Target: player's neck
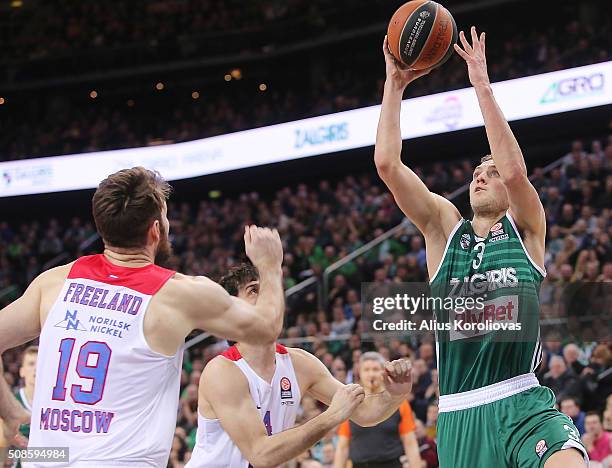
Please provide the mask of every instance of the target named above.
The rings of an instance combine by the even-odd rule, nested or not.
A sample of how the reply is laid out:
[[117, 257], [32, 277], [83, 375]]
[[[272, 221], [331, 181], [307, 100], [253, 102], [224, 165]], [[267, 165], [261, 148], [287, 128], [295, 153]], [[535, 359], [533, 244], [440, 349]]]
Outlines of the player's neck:
[[493, 213], [481, 213], [475, 214], [472, 220], [472, 227], [476, 235], [480, 237], [487, 237], [488, 234], [492, 226], [500, 220], [505, 213], [505, 209], [504, 211]]
[[155, 258], [155, 254], [149, 248], [137, 249], [125, 249], [108, 246], [105, 246], [104, 255], [109, 262], [117, 266], [138, 267], [145, 266], [154, 262]]
[[274, 374], [276, 366], [276, 342], [259, 345], [252, 345], [244, 343], [239, 343], [236, 345], [241, 355], [255, 372], [266, 381], [270, 382]]

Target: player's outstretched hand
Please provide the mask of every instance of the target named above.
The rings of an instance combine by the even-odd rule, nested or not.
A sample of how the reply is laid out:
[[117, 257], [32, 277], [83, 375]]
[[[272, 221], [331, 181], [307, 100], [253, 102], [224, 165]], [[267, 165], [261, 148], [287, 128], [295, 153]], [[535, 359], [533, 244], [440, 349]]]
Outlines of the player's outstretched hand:
[[409, 394], [412, 388], [412, 368], [410, 362], [404, 358], [385, 363], [385, 373], [384, 377], [386, 390], [392, 395], [397, 396], [405, 395]]
[[349, 418], [355, 410], [364, 400], [365, 394], [362, 386], [357, 384], [349, 384], [338, 389], [334, 395], [327, 411], [338, 423], [342, 422]]
[[4, 443], [10, 446], [13, 445], [20, 448], [26, 448], [28, 442], [26, 438], [21, 434], [19, 432], [20, 425], [30, 423], [31, 415], [22, 408], [16, 408], [14, 415], [8, 418], [0, 419], [0, 447]]
[[279, 234], [276, 229], [263, 228], [253, 225], [249, 226], [245, 226], [244, 240], [246, 253], [254, 265], [259, 269], [280, 267], [283, 259], [283, 250]]
[[387, 82], [393, 86], [394, 88], [403, 90], [408, 84], [416, 79], [429, 73], [432, 69], [420, 70], [411, 70], [395, 58], [390, 51], [387, 36], [385, 36], [383, 43], [383, 53], [385, 58]]
[[472, 25], [471, 32], [472, 45], [470, 45], [462, 30], [458, 36], [463, 47], [462, 49], [458, 44], [454, 44], [455, 51], [466, 61], [468, 68], [468, 73], [471, 84], [475, 87], [482, 86], [486, 86], [490, 85], [487, 69], [485, 49], [485, 33], [483, 32], [478, 36], [476, 28]]

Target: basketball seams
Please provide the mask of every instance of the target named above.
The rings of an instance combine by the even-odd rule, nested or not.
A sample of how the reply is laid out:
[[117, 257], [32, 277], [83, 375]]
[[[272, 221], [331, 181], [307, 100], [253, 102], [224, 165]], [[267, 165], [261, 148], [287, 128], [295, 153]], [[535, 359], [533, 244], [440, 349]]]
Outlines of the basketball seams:
[[443, 57], [434, 67], [438, 67], [444, 64], [451, 57], [454, 50], [454, 45], [457, 41], [458, 36], [458, 32], [455, 20], [454, 18], [447, 9], [443, 7], [450, 18], [452, 27], [451, 40], [449, 45]]
[[[417, 56], [412, 56], [410, 63], [402, 60], [403, 63], [410, 67], [414, 66], [418, 61], [419, 57], [426, 45], [432, 29], [436, 27], [436, 22], [435, 20], [439, 4], [431, 0], [419, 5], [406, 19], [405, 26], [413, 32], [421, 20], [424, 23], [413, 38], [411, 50], [419, 51]], [[402, 58], [403, 59], [404, 51], [400, 48], [399, 53]], [[400, 46], [401, 44], [401, 40], [404, 38], [403, 33], [400, 37]], [[423, 13], [428, 13], [427, 17], [423, 18]], [[429, 16], [433, 16], [433, 20], [430, 20]], [[429, 31], [425, 30], [429, 27]]]
[[[426, 49], [427, 44], [428, 44], [432, 34], [438, 26], [437, 21], [441, 6], [437, 3], [434, 2], [435, 12], [433, 20], [432, 25], [420, 51], [416, 58], [413, 60], [412, 65], [418, 62]], [[427, 2], [430, 3], [432, 2]]]
[[[405, 65], [409, 66], [412, 64], [408, 64], [403, 60], [401, 46], [402, 38], [406, 29], [409, 24], [412, 17], [414, 15], [418, 12], [420, 8], [429, 4], [432, 1], [430, 0], [418, 6], [405, 18], [404, 24], [398, 36], [397, 41], [397, 54], [401, 61]], [[414, 61], [410, 63], [414, 63]]]
[[[418, 60], [422, 62], [424, 68], [428, 68], [439, 65], [441, 61], [446, 55], [451, 47], [454, 33], [454, 22], [452, 19], [452, 15], [442, 6], [440, 5], [440, 18], [435, 18], [439, 21], [435, 21], [432, 27], [432, 40], [427, 40], [424, 44], [419, 55]], [[435, 47], [441, 42], [441, 37], [444, 42], [449, 41], [449, 46], [443, 49]], [[445, 22], [448, 22], [448, 26], [444, 27]], [[440, 51], [443, 50], [441, 57], [440, 55]], [[436, 61], [436, 57], [441, 58]]]

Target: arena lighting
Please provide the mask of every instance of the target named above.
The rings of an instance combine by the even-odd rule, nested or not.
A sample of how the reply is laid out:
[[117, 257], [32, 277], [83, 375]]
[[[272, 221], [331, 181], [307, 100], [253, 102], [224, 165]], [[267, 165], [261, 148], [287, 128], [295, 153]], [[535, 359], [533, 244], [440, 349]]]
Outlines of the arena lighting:
[[98, 94], [96, 90], [92, 90], [89, 94], [90, 98], [94, 99], [98, 97]]
[[[168, 180], [183, 179], [357, 148], [374, 145], [380, 105], [363, 108], [182, 143], [156, 146], [4, 162], [0, 163], [0, 197], [95, 188], [106, 176], [121, 169], [138, 165], [157, 170]], [[493, 84], [495, 95], [508, 120], [512, 121], [612, 104], [612, 61], [501, 82]], [[483, 126], [482, 119], [473, 87], [405, 100], [402, 104], [402, 138], [407, 139]], [[249, 149], [247, 158], [244, 148]]]
[[259, 90], [262, 92], [266, 91], [267, 89], [267, 85], [265, 83], [261, 83], [259, 86]]
[[0, 97], [0, 105], [4, 105], [5, 103], [5, 99], [2, 97]]
[[155, 86], [156, 90], [161, 91], [164, 89], [164, 83], [162, 82], [157, 82]]
[[200, 95], [201, 94], [197, 91], [193, 91], [191, 95], [192, 99], [196, 100], [199, 99]]
[[227, 74], [224, 76], [224, 80], [227, 82], [231, 81], [232, 77], [231, 74]]

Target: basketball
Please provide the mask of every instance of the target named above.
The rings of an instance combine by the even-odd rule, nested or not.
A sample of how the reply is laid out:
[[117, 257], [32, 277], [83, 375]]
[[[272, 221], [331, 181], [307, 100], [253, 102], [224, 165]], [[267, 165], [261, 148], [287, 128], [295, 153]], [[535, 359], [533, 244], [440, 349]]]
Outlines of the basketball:
[[395, 12], [390, 21], [387, 34], [390, 51], [396, 59], [413, 70], [420, 70], [439, 66], [446, 62], [453, 52], [453, 45], [457, 40], [458, 33], [454, 18], [447, 9], [438, 3], [430, 0], [413, 0], [404, 4]]

